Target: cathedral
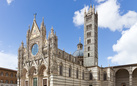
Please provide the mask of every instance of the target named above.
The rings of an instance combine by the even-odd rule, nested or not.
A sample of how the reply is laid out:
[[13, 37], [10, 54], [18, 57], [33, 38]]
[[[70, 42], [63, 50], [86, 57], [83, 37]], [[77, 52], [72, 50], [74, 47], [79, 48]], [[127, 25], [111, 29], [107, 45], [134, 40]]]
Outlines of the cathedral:
[[84, 17], [84, 44], [82, 44], [80, 40], [78, 44], [77, 45], [77, 50], [72, 54], [70, 54], [58, 48], [58, 37], [54, 31], [53, 26], [51, 29], [51, 33], [48, 34], [48, 37], [46, 37], [46, 28], [44, 24], [44, 18], [41, 24], [40, 29], [38, 26], [36, 22], [36, 18], [34, 17], [33, 23], [32, 27], [28, 29], [26, 39], [26, 47], [22, 41], [21, 45], [18, 50], [18, 63], [17, 82], [17, 86], [137, 86], [137, 64], [123, 65], [116, 66], [100, 67], [98, 65], [98, 14], [95, 10], [94, 6], [90, 6], [90, 8], [87, 13], [85, 10]]

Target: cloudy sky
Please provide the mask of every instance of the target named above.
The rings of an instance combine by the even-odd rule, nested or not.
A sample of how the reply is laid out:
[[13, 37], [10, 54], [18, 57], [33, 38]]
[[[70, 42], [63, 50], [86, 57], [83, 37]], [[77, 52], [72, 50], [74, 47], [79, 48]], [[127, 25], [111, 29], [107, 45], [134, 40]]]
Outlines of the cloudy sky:
[[[31, 27], [33, 20], [33, 14], [37, 13], [36, 20], [39, 27], [42, 21], [42, 17], [44, 17], [44, 19], [47, 31], [47, 36], [52, 26], [56, 32], [58, 36], [59, 42], [59, 46], [57, 46], [61, 49], [65, 49], [65, 51], [69, 53], [73, 53], [77, 48], [77, 46], [76, 46], [79, 41], [79, 37], [81, 37], [82, 38], [82, 42], [83, 44], [83, 25], [84, 21], [83, 19], [84, 9], [88, 10], [90, 6], [90, 0], [0, 0], [0, 55], [0, 67], [4, 67], [14, 69], [18, 68], [17, 67], [17, 60], [18, 52], [17, 54], [18, 49], [21, 44], [21, 40], [22, 42], [23, 40], [26, 45], [26, 34], [29, 24]], [[98, 42], [99, 48], [98, 47], [99, 54], [98, 52], [99, 58], [99, 66], [103, 65], [105, 67], [109, 65], [109, 64], [112, 66], [117, 65], [132, 64], [137, 63], [137, 39], [136, 41], [137, 33], [137, 9], [136, 5], [137, 1], [135, 0], [93, 0], [91, 1], [92, 7], [94, 3], [94, 5], [99, 15], [98, 39], [99, 44]]]

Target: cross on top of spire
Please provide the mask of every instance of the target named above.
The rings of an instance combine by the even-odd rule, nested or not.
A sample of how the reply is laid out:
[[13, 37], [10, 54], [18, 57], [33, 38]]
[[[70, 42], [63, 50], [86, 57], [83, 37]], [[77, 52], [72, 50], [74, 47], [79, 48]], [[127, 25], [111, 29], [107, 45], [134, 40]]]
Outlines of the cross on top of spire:
[[79, 37], [79, 43], [81, 43], [81, 37]]
[[36, 19], [36, 17], [37, 13], [34, 14], [34, 19]]

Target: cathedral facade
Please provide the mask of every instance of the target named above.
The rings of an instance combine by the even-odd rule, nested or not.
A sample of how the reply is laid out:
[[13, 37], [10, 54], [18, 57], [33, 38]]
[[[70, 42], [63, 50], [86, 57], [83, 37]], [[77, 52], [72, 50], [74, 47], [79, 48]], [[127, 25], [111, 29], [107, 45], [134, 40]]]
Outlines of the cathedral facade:
[[116, 66], [110, 67], [99, 67], [98, 64], [98, 14], [95, 10], [94, 6], [90, 6], [90, 8], [88, 12], [85, 11], [84, 16], [84, 45], [83, 45], [80, 40], [77, 45], [77, 49], [72, 55], [64, 51], [66, 50], [60, 50], [58, 47], [58, 38], [55, 32], [54, 31], [53, 26], [51, 29], [51, 33], [46, 38], [46, 28], [44, 24], [44, 19], [42, 22], [40, 28], [38, 26], [36, 22], [36, 19], [34, 18], [32, 27], [31, 29], [29, 28], [27, 32], [26, 41], [26, 47], [22, 41], [21, 45], [18, 50], [18, 70], [17, 74], [18, 80], [17, 86], [137, 86], [137, 64], [127, 65]]

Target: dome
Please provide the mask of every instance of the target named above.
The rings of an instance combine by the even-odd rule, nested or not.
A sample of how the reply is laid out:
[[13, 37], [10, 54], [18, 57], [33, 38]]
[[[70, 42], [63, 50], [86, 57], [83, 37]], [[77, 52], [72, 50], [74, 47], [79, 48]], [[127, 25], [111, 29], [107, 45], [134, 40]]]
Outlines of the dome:
[[83, 56], [83, 50], [78, 50], [74, 52], [73, 55], [73, 56], [78, 57], [79, 56]]

